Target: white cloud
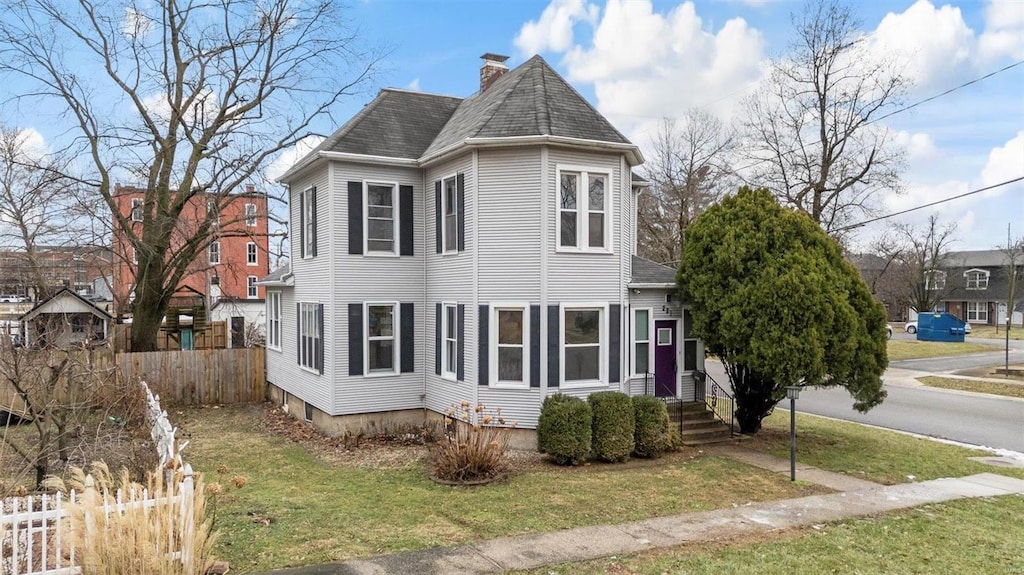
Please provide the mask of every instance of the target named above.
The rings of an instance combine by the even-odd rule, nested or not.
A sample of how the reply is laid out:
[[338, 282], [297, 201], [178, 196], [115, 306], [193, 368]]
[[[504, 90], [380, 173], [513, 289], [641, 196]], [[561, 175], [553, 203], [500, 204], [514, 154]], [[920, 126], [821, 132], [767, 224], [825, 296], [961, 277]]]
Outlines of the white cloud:
[[28, 163], [46, 159], [52, 151], [46, 141], [43, 135], [34, 128], [29, 127], [19, 130], [16, 136], [16, 143], [19, 156], [21, 160]]
[[414, 91], [421, 91], [420, 80], [419, 78], [415, 78], [405, 87], [408, 89]]
[[[981, 172], [981, 183], [983, 187], [997, 184], [1009, 180], [1024, 176], [1024, 130], [1021, 130], [1003, 146], [992, 149], [985, 165]], [[998, 188], [985, 193], [985, 195], [1001, 195], [1006, 188]], [[1024, 185], [1018, 183], [1013, 186], [1024, 189]]]
[[147, 35], [154, 27], [154, 23], [149, 17], [135, 9], [134, 7], [129, 6], [125, 8], [125, 17], [122, 23], [122, 31], [124, 35], [130, 38], [137, 38]]
[[282, 175], [297, 162], [323, 142], [325, 138], [315, 135], [311, 135], [299, 141], [293, 146], [282, 151], [267, 167], [264, 172], [265, 176], [268, 181], [273, 181]]
[[1004, 55], [1009, 55], [1018, 60], [1024, 58], [1024, 3], [1019, 0], [990, 0], [986, 9], [986, 28], [979, 40], [979, 49], [981, 56], [984, 60], [994, 60]]
[[[190, 124], [204, 125], [207, 118], [212, 120], [219, 110], [219, 102], [211, 90], [204, 88], [197, 96], [194, 104], [188, 107], [183, 116], [185, 121]], [[149, 114], [165, 123], [169, 122], [171, 114], [171, 106], [164, 93], [156, 93], [143, 98], [143, 104]]]
[[905, 131], [899, 131], [894, 134], [893, 141], [896, 146], [906, 151], [908, 160], [912, 162], [927, 161], [938, 158], [940, 154], [933, 139], [929, 134], [920, 132], [916, 133], [912, 133]]
[[959, 8], [947, 5], [938, 8], [927, 0], [919, 0], [901, 13], [889, 13], [883, 18], [870, 38], [872, 49], [880, 56], [893, 56], [898, 66], [905, 66], [904, 72], [920, 86], [932, 86], [945, 83], [972, 63], [975, 43], [974, 32], [966, 24]]
[[564, 52], [572, 46], [574, 38], [573, 28], [577, 22], [584, 21], [594, 22], [600, 9], [584, 0], [553, 0], [550, 4], [546, 7], [537, 21], [530, 21], [523, 25], [514, 42], [522, 53], [527, 56], [547, 51]]

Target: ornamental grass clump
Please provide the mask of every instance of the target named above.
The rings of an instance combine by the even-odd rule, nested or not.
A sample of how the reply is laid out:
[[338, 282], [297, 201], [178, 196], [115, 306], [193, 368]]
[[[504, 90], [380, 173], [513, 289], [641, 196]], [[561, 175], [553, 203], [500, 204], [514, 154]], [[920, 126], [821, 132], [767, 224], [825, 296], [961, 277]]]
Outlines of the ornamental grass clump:
[[214, 541], [210, 523], [204, 518], [205, 500], [202, 482], [197, 475], [186, 495], [181, 470], [172, 471], [170, 481], [165, 480], [163, 469], [150, 473], [145, 485], [131, 481], [127, 469], [115, 477], [103, 462], [92, 464], [88, 476], [81, 468], [71, 467], [66, 481], [51, 476], [45, 486], [67, 492], [74, 489], [77, 501], [66, 505], [70, 512], [64, 535], [74, 551], [75, 560], [83, 575], [203, 575], [212, 565], [212, 548]]
[[492, 410], [479, 403], [474, 407], [466, 400], [460, 404], [451, 406], [445, 413], [445, 432], [442, 438], [431, 446], [431, 464], [433, 477], [444, 482], [463, 483], [484, 482], [500, 476], [508, 469], [507, 453], [513, 430], [518, 423], [513, 420], [507, 420], [502, 416], [500, 407]]

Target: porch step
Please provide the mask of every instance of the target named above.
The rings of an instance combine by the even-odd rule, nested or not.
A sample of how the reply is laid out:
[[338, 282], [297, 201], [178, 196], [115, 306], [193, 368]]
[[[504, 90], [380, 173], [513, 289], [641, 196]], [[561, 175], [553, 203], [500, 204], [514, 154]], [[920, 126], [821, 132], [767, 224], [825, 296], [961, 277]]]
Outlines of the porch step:
[[717, 419], [714, 413], [708, 409], [703, 402], [677, 402], [667, 404], [670, 419], [674, 427], [679, 430], [680, 421], [682, 421], [681, 441], [684, 445], [691, 446], [727, 441], [734, 439], [729, 426]]

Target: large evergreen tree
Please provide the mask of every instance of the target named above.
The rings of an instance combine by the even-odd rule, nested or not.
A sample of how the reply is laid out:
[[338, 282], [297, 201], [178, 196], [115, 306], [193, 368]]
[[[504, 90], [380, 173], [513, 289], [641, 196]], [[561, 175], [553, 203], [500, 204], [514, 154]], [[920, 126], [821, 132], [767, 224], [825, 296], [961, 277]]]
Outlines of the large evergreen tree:
[[785, 386], [842, 386], [850, 392], [858, 411], [866, 411], [880, 404], [885, 396], [880, 377], [887, 365], [885, 316], [882, 306], [874, 300], [859, 274], [843, 257], [839, 246], [806, 214], [780, 206], [768, 190], [745, 188], [707, 211], [689, 226], [679, 273], [680, 292], [691, 303], [695, 332], [703, 339], [709, 352], [719, 357], [725, 366], [738, 402], [736, 414], [742, 433], [757, 433], [763, 419], [785, 395]]

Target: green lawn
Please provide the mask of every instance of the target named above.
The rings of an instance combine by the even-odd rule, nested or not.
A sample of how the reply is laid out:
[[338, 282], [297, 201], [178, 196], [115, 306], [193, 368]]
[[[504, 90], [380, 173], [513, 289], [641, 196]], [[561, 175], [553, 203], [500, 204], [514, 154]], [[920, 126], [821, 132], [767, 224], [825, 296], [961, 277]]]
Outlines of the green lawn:
[[999, 498], [963, 500], [949, 503], [930, 505], [906, 511], [824, 525], [817, 529], [793, 530], [751, 541], [741, 541], [733, 544], [691, 545], [633, 555], [543, 568], [528, 572], [532, 575], [635, 574], [662, 574], [715, 575], [739, 573], [755, 573], [760, 575], [878, 574], [895, 575], [929, 575], [937, 573], [968, 575], [1024, 574], [1024, 500], [1022, 496], [1007, 496]]
[[890, 361], [921, 358], [949, 356], [998, 351], [999, 348], [989, 345], [970, 342], [959, 343], [949, 342], [929, 342], [913, 340], [888, 340], [888, 357]]
[[429, 482], [420, 462], [412, 460], [403, 465], [388, 464], [379, 469], [355, 467], [319, 450], [320, 458], [303, 446], [267, 430], [261, 406], [182, 411], [172, 417], [191, 441], [185, 458], [209, 480], [229, 484], [235, 474], [247, 478], [243, 489], [228, 488], [217, 500], [218, 557], [229, 560], [234, 573], [342, 560], [402, 550], [456, 544], [477, 539], [625, 521], [823, 492], [822, 488], [802, 483], [790, 484], [785, 477], [722, 458], [702, 456], [692, 449], [654, 462], [622, 465], [598, 465], [568, 469], [540, 463], [500, 484], [475, 488], [449, 488]]
[[916, 379], [928, 386], [949, 389], [1006, 396], [1009, 397], [1024, 398], [1024, 384], [1005, 383], [968, 379], [939, 377], [935, 376], [924, 376]]
[[[797, 460], [802, 463], [886, 484], [906, 483], [909, 475], [919, 481], [951, 476], [956, 477], [986, 472], [1001, 473], [1024, 479], [1024, 470], [997, 468], [969, 460], [973, 456], [988, 455], [983, 452], [940, 443], [903, 434], [815, 416], [797, 414]], [[764, 428], [742, 445], [781, 457], [789, 458], [789, 414], [784, 411], [778, 411], [764, 421]]]
[[[972, 325], [972, 333], [967, 336], [968, 340], [972, 338], [1003, 339], [1007, 336], [1005, 330], [1002, 326], [997, 330], [995, 326], [988, 326]], [[1010, 328], [1010, 340], [1020, 340], [1024, 339], [1024, 328], [1017, 326]]]

